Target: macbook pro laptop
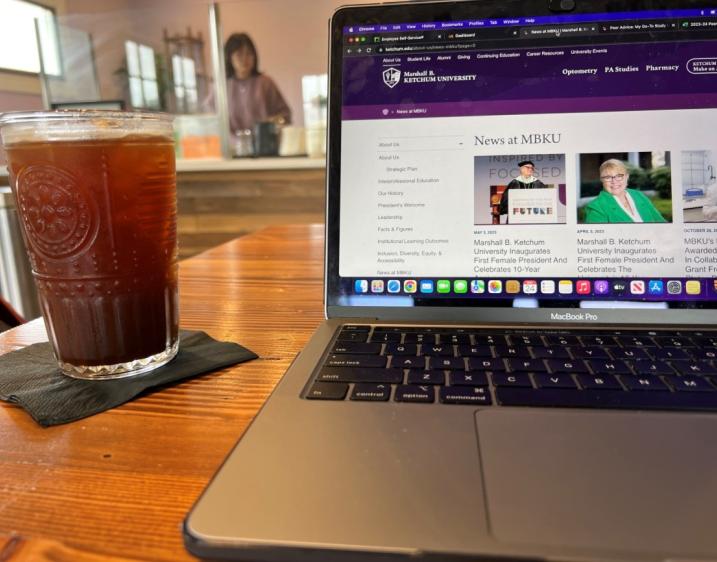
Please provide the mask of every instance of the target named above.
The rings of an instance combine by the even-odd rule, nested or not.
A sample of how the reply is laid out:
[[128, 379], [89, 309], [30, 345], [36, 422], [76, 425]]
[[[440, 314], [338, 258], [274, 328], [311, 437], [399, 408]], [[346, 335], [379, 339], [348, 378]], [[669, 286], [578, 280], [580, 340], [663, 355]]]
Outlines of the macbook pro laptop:
[[717, 283], [717, 3], [658, 1], [489, 0], [458, 2], [416, 2], [344, 7], [331, 17], [325, 296], [326, 317], [186, 518], [185, 543], [191, 552], [207, 558], [260, 561], [543, 560], [717, 560], [717, 333], [715, 329]]

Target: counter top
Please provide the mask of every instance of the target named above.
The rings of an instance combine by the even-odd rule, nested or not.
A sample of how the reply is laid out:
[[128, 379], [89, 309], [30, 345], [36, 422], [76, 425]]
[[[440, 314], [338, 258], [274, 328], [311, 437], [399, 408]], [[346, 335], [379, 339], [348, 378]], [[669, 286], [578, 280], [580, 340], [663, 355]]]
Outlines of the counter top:
[[292, 157], [269, 157], [265, 158], [238, 158], [229, 160], [225, 159], [177, 159], [177, 173], [188, 172], [207, 172], [273, 170], [306, 169], [321, 169], [325, 168], [326, 163], [324, 158]]
[[[325, 158], [291, 157], [268, 157], [263, 158], [211, 159], [178, 159], [176, 165], [178, 173], [191, 172], [215, 172], [238, 171], [281, 170], [304, 169], [323, 169], [326, 165]], [[6, 165], [0, 165], [0, 179], [5, 179], [8, 175]]]

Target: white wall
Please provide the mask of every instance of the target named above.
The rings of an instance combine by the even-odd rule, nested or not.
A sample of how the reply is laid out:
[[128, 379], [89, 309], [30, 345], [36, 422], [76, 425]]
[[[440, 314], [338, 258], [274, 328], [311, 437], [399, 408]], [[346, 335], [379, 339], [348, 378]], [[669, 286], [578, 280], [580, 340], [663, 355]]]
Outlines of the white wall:
[[[301, 77], [307, 74], [320, 74], [327, 71], [328, 43], [328, 21], [335, 8], [350, 2], [346, 0], [229, 0], [219, 3], [222, 30], [224, 40], [233, 33], [245, 31], [251, 35], [259, 51], [260, 69], [275, 80], [291, 107], [295, 123], [303, 123]], [[124, 66], [124, 41], [132, 40], [151, 46], [158, 52], [164, 52], [163, 33], [164, 28], [171, 35], [185, 32], [189, 26], [195, 35], [200, 30], [205, 40], [205, 64], [211, 69], [208, 16], [209, 1], [204, 0], [43, 0], [57, 5], [61, 24], [85, 31], [92, 35], [101, 94], [104, 99], [125, 98], [125, 79], [116, 73]], [[36, 95], [25, 107], [36, 106], [39, 99], [39, 83], [35, 77], [22, 77], [30, 86], [12, 90], [19, 93]], [[15, 96], [4, 101], [0, 90], [0, 105], [5, 110], [26, 108], [11, 106], [20, 99]], [[379, 0], [362, 0], [374, 3]]]
[[231, 33], [245, 31], [253, 38], [259, 54], [260, 68], [275, 80], [290, 105], [296, 123], [303, 123], [301, 76], [308, 74], [321, 74], [327, 72], [328, 52], [328, 21], [335, 9], [348, 2], [339, 0], [239, 0], [232, 2], [224, 2], [220, 4], [223, 35], [225, 40]]

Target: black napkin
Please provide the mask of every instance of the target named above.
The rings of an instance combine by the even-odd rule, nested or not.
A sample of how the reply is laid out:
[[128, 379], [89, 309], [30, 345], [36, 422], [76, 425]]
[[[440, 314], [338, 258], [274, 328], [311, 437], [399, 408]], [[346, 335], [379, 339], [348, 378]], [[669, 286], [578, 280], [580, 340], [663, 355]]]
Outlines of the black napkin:
[[0, 400], [18, 404], [28, 412], [36, 422], [45, 427], [74, 421], [112, 408], [128, 401], [147, 389], [163, 385], [253, 359], [259, 357], [249, 350], [235, 343], [216, 341], [204, 332], [181, 330], [180, 335], [180, 345], [178, 355], [168, 364], [148, 373], [127, 378], [98, 381], [75, 379], [62, 374], [59, 370], [49, 343], [38, 343], [0, 356]]

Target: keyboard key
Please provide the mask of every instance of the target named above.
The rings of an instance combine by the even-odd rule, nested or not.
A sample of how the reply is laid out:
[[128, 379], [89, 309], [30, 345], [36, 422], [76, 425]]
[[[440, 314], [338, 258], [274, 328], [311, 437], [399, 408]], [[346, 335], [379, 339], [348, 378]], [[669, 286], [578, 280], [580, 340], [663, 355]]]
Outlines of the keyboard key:
[[534, 375], [535, 382], [538, 388], [559, 388], [563, 389], [570, 388], [577, 388], [577, 385], [570, 375], [566, 374], [544, 374], [540, 373]]
[[547, 359], [551, 358], [560, 359], [569, 359], [570, 355], [567, 348], [561, 347], [554, 347], [550, 348], [540, 347], [532, 347], [531, 351], [534, 358], [539, 359]]
[[512, 358], [506, 360], [507, 366], [507, 370], [510, 372], [542, 372], [547, 371], [544, 361], [540, 359], [522, 359]]
[[542, 338], [538, 335], [514, 335], [516, 334], [510, 336], [511, 344], [516, 347], [525, 346], [543, 346]]
[[706, 378], [691, 376], [684, 376], [680, 377], [676, 376], [670, 376], [666, 378], [669, 383], [676, 391], [693, 392], [715, 392], [717, 389], [708, 382]]
[[587, 373], [588, 371], [584, 361], [580, 360], [572, 360], [550, 359], [545, 361], [551, 373]]
[[325, 365], [329, 367], [353, 367], [376, 368], [382, 368], [387, 366], [387, 358], [384, 356], [379, 356], [355, 354], [331, 354], [326, 360]]
[[712, 360], [717, 359], [717, 350], [711, 349], [691, 349], [690, 352], [693, 359], [700, 360]]
[[699, 332], [691, 336], [691, 339], [696, 346], [702, 348], [706, 347], [717, 348], [717, 334], [708, 335], [704, 333]]
[[407, 368], [426, 369], [426, 357], [417, 357], [397, 356], [392, 358], [391, 367], [394, 368]]
[[312, 385], [312, 386], [306, 396], [307, 399], [324, 400], [343, 400], [348, 392], [348, 384], [317, 382]]
[[502, 359], [492, 359], [474, 358], [468, 358], [468, 370], [473, 371], [505, 371], [506, 368]]
[[588, 360], [588, 364], [594, 374], [632, 374], [626, 363], [620, 360]]
[[620, 345], [625, 348], [631, 348], [656, 347], [656, 343], [652, 339], [648, 337], [634, 336], [626, 336], [622, 335], [617, 337], [617, 339]]
[[455, 371], [448, 374], [451, 386], [488, 386], [488, 379], [486, 373], [482, 372], [459, 372]]
[[431, 330], [439, 335], [470, 335], [473, 331], [469, 329], [465, 328], [459, 328], [444, 327], [440, 328], [435, 328]]
[[694, 343], [690, 339], [686, 337], [673, 337], [670, 336], [666, 337], [656, 337], [655, 340], [657, 344], [661, 347], [666, 348], [674, 348], [693, 347]]
[[355, 384], [349, 400], [358, 401], [388, 401], [390, 396], [391, 386], [386, 384]]
[[636, 348], [629, 349], [625, 348], [611, 348], [610, 353], [614, 359], [641, 360], [650, 358], [646, 351], [642, 349]]
[[371, 336], [370, 342], [389, 343], [397, 343], [401, 341], [402, 334], [399, 332], [384, 332], [378, 333], [374, 332]]
[[676, 369], [678, 373], [685, 375], [717, 375], [717, 369], [708, 361], [680, 361], [671, 361], [672, 366]]
[[447, 357], [429, 357], [428, 368], [433, 369], [460, 370], [465, 370], [465, 361], [463, 358]]
[[502, 346], [495, 346], [494, 348], [496, 356], [500, 358], [508, 358], [512, 357], [525, 358], [530, 358], [530, 350], [526, 347]]
[[491, 405], [491, 396], [488, 388], [484, 387], [453, 387], [443, 387], [439, 389], [439, 399], [441, 403], [450, 404]]
[[686, 350], [682, 349], [674, 348], [661, 348], [652, 350], [651, 349], [651, 353], [654, 359], [665, 361], [666, 360], [688, 360], [692, 358], [690, 354]]
[[395, 332], [378, 332], [374, 331], [369, 341], [383, 343], [400, 342], [403, 334]]
[[394, 400], [400, 402], [411, 402], [432, 403], [435, 399], [435, 391], [433, 386], [423, 385], [401, 385], [396, 387], [396, 391], [394, 396]]
[[444, 371], [438, 370], [428, 371], [430, 370], [413, 370], [413, 369], [408, 372], [407, 378], [407, 382], [410, 386], [411, 384], [420, 385], [445, 385], [445, 375]]
[[635, 374], [640, 375], [671, 375], [675, 372], [670, 365], [664, 362], [647, 360], [640, 360], [633, 362], [627, 362], [628, 366], [631, 367]]
[[368, 343], [348, 341], [341, 341], [336, 343], [332, 351], [335, 354], [378, 354], [381, 352], [382, 344], [378, 343]]
[[618, 343], [614, 337], [610, 336], [599, 336], [596, 335], [592, 336], [579, 336], [584, 346], [591, 346], [602, 347], [617, 346]]
[[366, 325], [346, 325], [342, 327], [342, 333], [347, 332], [351, 332], [355, 331], [360, 332], [366, 332], [366, 333], [370, 331], [370, 326]]
[[501, 335], [474, 334], [474, 344], [478, 345], [499, 346], [507, 346], [508, 344], [506, 337], [507, 336]]
[[524, 373], [513, 373], [509, 374], [503, 373], [492, 373], [491, 378], [492, 384], [497, 387], [501, 386], [524, 387], [532, 387], [532, 384], [528, 375]]
[[385, 355], [401, 356], [418, 356], [418, 344], [407, 344], [387, 343], [385, 350]]
[[452, 357], [455, 355], [453, 346], [448, 344], [444, 345], [429, 345], [423, 344], [421, 348], [421, 354], [428, 356], [445, 356]]
[[609, 375], [594, 375], [582, 374], [576, 376], [581, 387], [587, 389], [622, 390], [622, 387], [616, 377]]
[[404, 339], [404, 343], [427, 344], [432, 345], [436, 343], [436, 338], [435, 334], [415, 333], [406, 333]]
[[501, 405], [516, 406], [578, 407], [621, 409], [689, 410], [694, 411], [717, 411], [717, 393], [685, 392], [666, 392], [662, 391], [648, 392], [630, 392], [614, 390], [527, 389], [523, 388], [509, 388], [504, 387], [496, 389], [496, 399]]
[[407, 330], [411, 330], [413, 328], [408, 328], [396, 326], [378, 326], [374, 328], [374, 334], [393, 333], [401, 333]]
[[348, 342], [346, 341], [355, 342], [366, 342], [368, 337], [368, 333], [361, 331], [351, 331], [347, 332], [343, 331], [338, 335], [337, 340], [341, 342]]
[[595, 347], [575, 347], [573, 348], [569, 348], [570, 352], [574, 358], [579, 359], [611, 359], [606, 349]]
[[443, 345], [468, 345], [471, 343], [469, 334], [464, 333], [460, 334], [440, 334], [438, 337], [439, 343]]
[[347, 368], [337, 368], [325, 367], [319, 373], [318, 380], [322, 382], [382, 383], [386, 384], [395, 383], [401, 383], [403, 380], [403, 369]]
[[548, 335], [545, 339], [548, 344], [555, 346], [565, 347], [568, 346], [576, 346], [581, 345], [579, 340], [576, 336], [566, 335]]
[[635, 391], [664, 391], [669, 389], [658, 377], [628, 376], [622, 376], [621, 379], [622, 383], [630, 390]]
[[492, 352], [490, 346], [480, 346], [458, 345], [458, 356], [465, 357], [492, 357]]

